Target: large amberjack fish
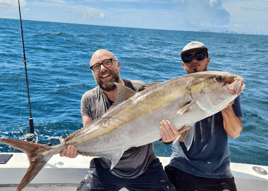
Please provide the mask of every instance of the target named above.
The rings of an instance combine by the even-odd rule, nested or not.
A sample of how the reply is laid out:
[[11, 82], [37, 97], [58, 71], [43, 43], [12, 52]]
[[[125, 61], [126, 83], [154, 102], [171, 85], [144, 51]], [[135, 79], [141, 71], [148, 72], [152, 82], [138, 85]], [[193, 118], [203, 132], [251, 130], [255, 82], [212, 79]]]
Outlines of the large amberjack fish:
[[[30, 183], [30, 182], [54, 154], [61, 152], [68, 145], [75, 145], [80, 155], [103, 157], [109, 158], [112, 162], [112, 168], [116, 165], [125, 151], [130, 148], [148, 144], [160, 139], [161, 135], [159, 127], [162, 119], [169, 119], [178, 130], [184, 126], [189, 126], [224, 109], [232, 101], [238, 96], [232, 95], [228, 90], [227, 85], [234, 82], [236, 78], [241, 79], [241, 77], [225, 72], [199, 72], [175, 78], [171, 80], [161, 83], [156, 83], [146, 88], [144, 91], [136, 92], [126, 87], [116, 83], [118, 90], [117, 97], [112, 107], [101, 117], [95, 120], [87, 126], [68, 136], [62, 144], [50, 146], [32, 143], [20, 140], [1, 138], [0, 142], [21, 150], [27, 154], [29, 159], [30, 165], [26, 173], [18, 186], [17, 190], [21, 190]], [[244, 89], [246, 85], [237, 83], [238, 89]]]

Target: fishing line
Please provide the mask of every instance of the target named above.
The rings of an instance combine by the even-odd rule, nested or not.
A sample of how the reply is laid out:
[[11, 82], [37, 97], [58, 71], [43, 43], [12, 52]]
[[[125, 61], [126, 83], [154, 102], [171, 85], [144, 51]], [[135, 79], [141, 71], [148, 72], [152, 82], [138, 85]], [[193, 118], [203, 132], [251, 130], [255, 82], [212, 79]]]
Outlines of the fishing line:
[[21, 15], [20, 2], [20, 0], [18, 0], [19, 13], [20, 19], [21, 35], [22, 39], [23, 53], [23, 58], [22, 62], [24, 63], [25, 69], [26, 82], [27, 88], [28, 101], [29, 113], [29, 120], [30, 134], [26, 135], [25, 138], [28, 142], [29, 141], [33, 142], [34, 140], [34, 128], [32, 116], [31, 111], [30, 97], [29, 90], [28, 78], [27, 73], [27, 69], [26, 58], [24, 42], [23, 31]]

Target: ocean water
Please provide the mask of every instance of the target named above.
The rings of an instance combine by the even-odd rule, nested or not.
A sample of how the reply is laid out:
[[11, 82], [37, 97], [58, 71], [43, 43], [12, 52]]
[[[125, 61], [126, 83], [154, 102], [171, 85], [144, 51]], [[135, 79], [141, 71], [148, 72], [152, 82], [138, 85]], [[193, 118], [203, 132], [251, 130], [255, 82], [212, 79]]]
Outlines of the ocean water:
[[[71, 24], [33, 21], [23, 21], [24, 34], [32, 114], [35, 130], [38, 135], [39, 143], [48, 144], [46, 143], [58, 144], [60, 138], [64, 138], [82, 127], [80, 108], [80, 100], [83, 93], [95, 87], [96, 85], [89, 66], [89, 61], [93, 52], [98, 49], [107, 49], [114, 53], [121, 64], [121, 77], [125, 79], [132, 79], [141, 80], [147, 83], [165, 81], [186, 74], [181, 65], [180, 53], [182, 48], [191, 41], [195, 40], [200, 41], [207, 45], [211, 61], [209, 67], [209, 71], [226, 71], [240, 75], [245, 79], [246, 88], [241, 95], [241, 103], [244, 116], [243, 120], [244, 128], [240, 136], [236, 139], [229, 138], [229, 142], [232, 162], [268, 165], [268, 58], [268, 36], [257, 36], [251, 35], [177, 31], [141, 29]], [[19, 20], [0, 19], [0, 124], [0, 137], [19, 139], [29, 132], [29, 114], [24, 65], [22, 61], [23, 55]], [[170, 146], [155, 142], [155, 151], [157, 156], [170, 156], [172, 151]], [[20, 152], [5, 145], [0, 144], [0, 152]]]

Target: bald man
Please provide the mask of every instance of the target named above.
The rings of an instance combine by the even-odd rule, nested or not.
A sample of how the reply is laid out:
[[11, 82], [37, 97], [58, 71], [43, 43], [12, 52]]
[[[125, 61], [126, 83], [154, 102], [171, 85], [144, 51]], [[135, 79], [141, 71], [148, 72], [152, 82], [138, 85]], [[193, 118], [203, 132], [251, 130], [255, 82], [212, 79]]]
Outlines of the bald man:
[[[175, 191], [175, 187], [172, 185], [163, 169], [162, 165], [157, 157], [155, 156], [153, 148], [153, 143], [139, 147], [133, 147], [125, 151], [123, 155], [115, 167], [110, 171], [111, 161], [105, 158], [95, 158], [91, 161], [89, 170], [85, 178], [80, 184], [77, 189], [79, 191], [89, 191], [102, 190], [117, 191], [124, 187], [131, 191], [147, 191], [152, 190], [156, 191], [165, 190], [170, 190]], [[113, 83], [116, 82], [126, 86], [136, 91], [142, 91], [144, 88], [144, 82], [135, 80], [126, 80], [121, 78], [119, 73], [120, 69], [120, 63], [112, 53], [106, 50], [102, 49], [96, 51], [92, 56], [89, 64], [96, 82], [98, 85], [97, 87], [84, 93], [81, 100], [81, 110], [83, 126], [90, 124], [94, 120], [101, 116], [112, 106], [117, 94], [117, 86]], [[77, 150], [75, 146], [69, 146], [61, 152], [61, 156], [73, 158], [77, 156]]]

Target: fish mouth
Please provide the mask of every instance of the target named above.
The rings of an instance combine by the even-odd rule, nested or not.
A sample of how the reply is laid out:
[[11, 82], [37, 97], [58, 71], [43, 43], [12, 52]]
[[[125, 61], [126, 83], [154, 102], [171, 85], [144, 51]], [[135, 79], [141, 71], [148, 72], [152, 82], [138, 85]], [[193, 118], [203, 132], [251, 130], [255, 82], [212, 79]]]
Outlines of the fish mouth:
[[222, 87], [226, 86], [228, 88], [230, 93], [232, 94], [237, 93], [235, 94], [240, 94], [245, 88], [244, 79], [242, 77], [236, 76], [229, 79], [226, 79]]
[[242, 88], [242, 92], [245, 88], [246, 86], [243, 82], [242, 86], [241, 90]]

